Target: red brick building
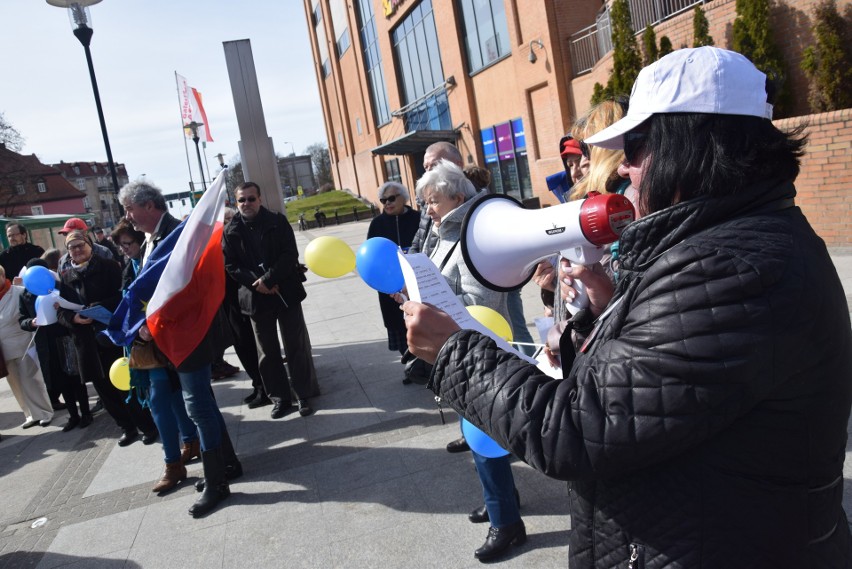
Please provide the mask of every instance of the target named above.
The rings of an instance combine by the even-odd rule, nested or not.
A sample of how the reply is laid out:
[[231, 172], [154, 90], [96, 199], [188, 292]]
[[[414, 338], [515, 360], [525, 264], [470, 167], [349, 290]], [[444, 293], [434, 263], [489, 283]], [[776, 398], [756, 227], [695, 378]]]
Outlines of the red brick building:
[[57, 214], [82, 214], [87, 211], [84, 202], [86, 195], [62, 176], [59, 170], [40, 162], [35, 155], [21, 155], [7, 148], [0, 142], [0, 215], [7, 217]]
[[[488, 167], [493, 176], [492, 189], [521, 199], [538, 198], [542, 205], [557, 203], [545, 185], [545, 177], [562, 169], [557, 143], [576, 118], [587, 110], [595, 83], [606, 84], [612, 65], [607, 4], [594, 0], [304, 0], [333, 171], [336, 186], [376, 202], [376, 188], [386, 180], [399, 180], [411, 189], [422, 172], [423, 151], [432, 141], [445, 140], [456, 142], [467, 162]], [[693, 6], [702, 5], [716, 46], [730, 48], [736, 0], [668, 0], [630, 0], [634, 28], [640, 31], [649, 23], [658, 36], [667, 35], [676, 49], [692, 45]], [[772, 4], [770, 22], [787, 68], [795, 114], [807, 115], [807, 81], [799, 67], [803, 47], [812, 43], [813, 9], [818, 0], [778, 0]], [[805, 159], [799, 185], [800, 204], [810, 217], [824, 217], [817, 182], [821, 177], [808, 169], [833, 167], [849, 157], [848, 114], [832, 115], [839, 125], [820, 118], [812, 122], [812, 139], [823, 141], [827, 131], [833, 142], [827, 144], [830, 166]], [[817, 229], [830, 245], [852, 245], [852, 230], [833, 225]], [[839, 218], [848, 219], [852, 201], [843, 196]], [[852, 0], [837, 0], [840, 13], [852, 5]]]

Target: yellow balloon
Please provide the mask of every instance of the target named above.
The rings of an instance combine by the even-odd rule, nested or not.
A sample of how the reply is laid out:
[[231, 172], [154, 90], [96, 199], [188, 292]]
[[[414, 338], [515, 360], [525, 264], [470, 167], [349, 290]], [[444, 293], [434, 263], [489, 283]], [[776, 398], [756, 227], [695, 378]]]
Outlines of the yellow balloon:
[[321, 277], [330, 278], [336, 278], [344, 275], [354, 270], [356, 265], [356, 259], [355, 254], [349, 246], [339, 238], [328, 236], [322, 236], [311, 241], [305, 249], [305, 262], [310, 270]]
[[109, 372], [109, 378], [113, 385], [118, 389], [124, 391], [128, 391], [130, 388], [130, 376], [129, 361], [127, 357], [123, 357], [116, 360], [111, 366]]
[[503, 316], [496, 311], [486, 306], [473, 305], [466, 307], [471, 316], [488, 329], [508, 342], [511, 342], [513, 338], [511, 326]]

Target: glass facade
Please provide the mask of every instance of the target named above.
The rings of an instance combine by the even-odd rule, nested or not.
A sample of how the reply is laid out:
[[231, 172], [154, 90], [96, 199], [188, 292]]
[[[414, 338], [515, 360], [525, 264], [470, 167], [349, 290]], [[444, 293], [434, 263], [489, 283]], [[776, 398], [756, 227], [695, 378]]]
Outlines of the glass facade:
[[390, 121], [390, 113], [380, 51], [377, 39], [374, 11], [371, 0], [359, 0], [357, 4], [357, 10], [360, 20], [360, 32], [361, 42], [364, 52], [364, 62], [375, 116], [376, 126], [382, 125]]
[[407, 112], [405, 117], [406, 131], [427, 129], [432, 130], [452, 130], [452, 122], [445, 91], [428, 95], [445, 84], [431, 0], [422, 0], [403, 21], [398, 24], [392, 32], [392, 38], [402, 90], [404, 105], [417, 104]]
[[495, 192], [509, 195], [522, 201], [533, 195], [525, 141], [525, 134], [522, 119], [514, 119], [480, 131], [486, 165], [492, 176], [492, 187]]
[[509, 36], [504, 4], [503, 0], [459, 0], [464, 21], [464, 30], [466, 49], [468, 60], [469, 72], [473, 73], [506, 55], [510, 53]]

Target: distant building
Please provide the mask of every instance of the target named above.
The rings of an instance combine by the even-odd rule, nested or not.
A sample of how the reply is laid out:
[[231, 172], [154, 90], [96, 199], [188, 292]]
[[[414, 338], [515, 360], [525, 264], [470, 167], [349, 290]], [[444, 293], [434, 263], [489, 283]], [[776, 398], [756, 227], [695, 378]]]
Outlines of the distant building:
[[35, 154], [21, 155], [7, 148], [4, 143], [0, 143], [0, 215], [7, 217], [58, 214], [82, 214], [87, 212], [86, 194], [63, 177], [58, 169], [40, 162]]
[[278, 164], [279, 176], [284, 194], [285, 198], [297, 195], [297, 190], [300, 185], [305, 195], [310, 195], [316, 192], [317, 186], [313, 170], [312, 160], [310, 155], [299, 156], [291, 155], [278, 159]]
[[[113, 192], [111, 176], [107, 162], [63, 162], [51, 165], [60, 171], [64, 177], [87, 195], [86, 211], [94, 214], [96, 224], [103, 227], [112, 227], [118, 222], [120, 213], [115, 193]], [[115, 164], [119, 187], [116, 191], [129, 182], [125, 164]]]

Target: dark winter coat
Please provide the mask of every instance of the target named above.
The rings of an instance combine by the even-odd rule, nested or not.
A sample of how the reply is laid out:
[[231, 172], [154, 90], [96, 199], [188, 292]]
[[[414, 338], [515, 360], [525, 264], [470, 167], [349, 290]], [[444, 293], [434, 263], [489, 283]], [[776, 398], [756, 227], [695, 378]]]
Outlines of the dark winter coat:
[[[111, 311], [115, 310], [121, 299], [122, 270], [115, 261], [97, 256], [93, 253], [87, 265], [81, 269], [71, 268], [62, 274], [64, 288], [61, 296], [70, 302], [90, 306], [100, 305]], [[71, 331], [77, 353], [80, 374], [84, 382], [96, 381], [106, 376], [110, 364], [122, 355], [121, 349], [112, 345], [107, 341], [97, 339], [96, 334], [106, 327], [96, 321], [86, 325], [77, 324], [72, 321], [76, 312], [59, 307], [57, 314], [59, 323]]]
[[826, 248], [797, 207], [789, 207], [796, 192], [791, 183], [777, 183], [729, 198], [689, 200], [635, 221], [621, 236], [620, 280], [615, 295], [564, 380], [552, 380], [527, 363], [496, 348], [493, 341], [470, 330], [454, 334], [439, 353], [432, 388], [448, 403], [527, 463], [550, 476], [570, 481], [571, 531], [568, 543], [572, 569], [626, 567], [633, 556], [634, 567], [673, 568], [821, 568], [850, 566], [850, 530], [842, 507], [843, 471], [852, 388], [852, 334], [845, 295]]
[[19, 275], [21, 270], [29, 260], [40, 257], [44, 252], [43, 248], [28, 242], [16, 246], [10, 247], [0, 252], [0, 265], [4, 268], [7, 278], [10, 280]]
[[[224, 230], [223, 246], [226, 270], [241, 286], [238, 293], [241, 310], [249, 316], [259, 311], [276, 309], [282, 302], [278, 295], [266, 295], [255, 292], [252, 284], [260, 277], [268, 288], [278, 286], [281, 297], [288, 306], [301, 303], [306, 297], [303, 281], [304, 275], [299, 265], [298, 252], [294, 232], [285, 216], [262, 207], [249, 228], [241, 214], [236, 214]], [[259, 249], [253, 246], [256, 239], [259, 244]]]
[[[386, 238], [394, 242], [405, 251], [409, 248], [419, 225], [421, 215], [406, 205], [405, 211], [399, 215], [390, 215], [383, 213], [373, 219], [370, 224], [368, 231], [367, 238], [380, 237]], [[378, 293], [380, 306], [385, 327], [389, 329], [405, 330], [403, 315], [398, 303], [389, 295], [384, 293]]]

